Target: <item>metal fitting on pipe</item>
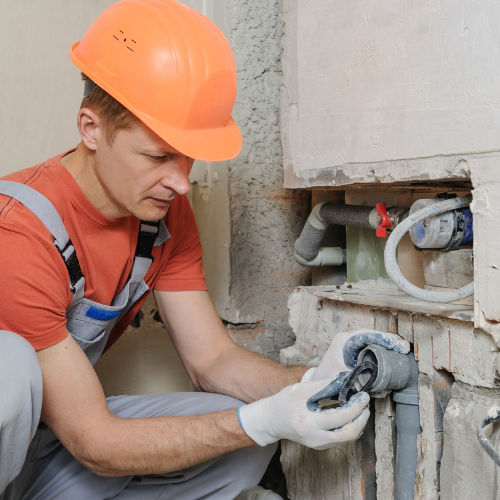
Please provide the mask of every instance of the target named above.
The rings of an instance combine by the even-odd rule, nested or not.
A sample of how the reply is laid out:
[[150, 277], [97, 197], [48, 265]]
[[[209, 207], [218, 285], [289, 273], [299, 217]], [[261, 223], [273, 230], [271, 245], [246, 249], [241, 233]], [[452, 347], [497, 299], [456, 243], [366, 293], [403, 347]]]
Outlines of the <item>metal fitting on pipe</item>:
[[[377, 376], [369, 392], [378, 392], [389, 389], [393, 390], [393, 399], [396, 403], [396, 419], [397, 435], [395, 497], [399, 500], [412, 500], [414, 496], [414, 490], [416, 477], [417, 455], [417, 437], [421, 432], [419, 416], [418, 383], [418, 365], [413, 354], [400, 354], [377, 345], [369, 345], [360, 354], [358, 358], [358, 365], [368, 360], [377, 366]], [[363, 385], [368, 381], [370, 374], [363, 371], [359, 376], [359, 382]]]

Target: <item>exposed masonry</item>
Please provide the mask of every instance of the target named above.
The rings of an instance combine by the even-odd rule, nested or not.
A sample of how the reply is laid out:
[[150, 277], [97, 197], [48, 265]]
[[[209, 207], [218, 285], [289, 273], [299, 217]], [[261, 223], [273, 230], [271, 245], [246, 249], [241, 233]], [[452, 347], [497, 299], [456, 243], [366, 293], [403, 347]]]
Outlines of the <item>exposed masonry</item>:
[[[486, 413], [488, 408], [498, 404], [500, 393], [498, 382], [499, 355], [497, 347], [489, 334], [474, 327], [472, 322], [381, 309], [327, 299], [306, 288], [298, 288], [291, 296], [289, 302], [290, 322], [297, 337], [296, 345], [282, 351], [281, 360], [288, 364], [305, 363], [317, 365], [335, 334], [360, 328], [369, 328], [396, 333], [413, 343], [420, 370], [419, 385], [420, 413], [422, 433], [418, 441], [419, 452], [415, 498], [419, 500], [468, 500], [472, 498], [499, 498], [498, 470], [479, 445], [474, 431], [478, 421]], [[314, 452], [298, 445], [289, 443], [284, 446], [283, 462], [291, 500], [333, 500], [340, 497], [369, 500], [374, 499], [359, 476], [363, 461], [363, 441], [335, 447], [331, 452]], [[374, 401], [377, 499], [394, 500], [394, 484], [395, 414], [389, 397]], [[500, 430], [496, 429], [490, 438], [494, 443], [500, 444]]]
[[[479, 445], [476, 436], [476, 423], [500, 402], [500, 234], [500, 132], [500, 56], [493, 35], [500, 19], [500, 5], [497, 1], [437, 0], [373, 2], [369, 0], [283, 0], [285, 21], [281, 118], [286, 187], [346, 191], [346, 202], [371, 203], [370, 193], [395, 193], [405, 187], [413, 190], [472, 191], [474, 222], [473, 270], [475, 294], [463, 304], [448, 306], [446, 312], [435, 305], [418, 304], [373, 282], [364, 292], [320, 293], [316, 287], [295, 290], [289, 301], [290, 322], [298, 339], [295, 346], [282, 351], [283, 362], [318, 364], [335, 333], [366, 327], [397, 333], [412, 342], [420, 370], [419, 392], [422, 433], [418, 440], [418, 461], [415, 499], [424, 500], [500, 499], [498, 469]], [[361, 441], [327, 452], [311, 452], [297, 445], [285, 445], [283, 461], [292, 500], [348, 498], [375, 499], [373, 492], [359, 473], [370, 458]], [[389, 398], [374, 401], [377, 499], [394, 499], [394, 412]], [[470, 281], [470, 261], [459, 255], [424, 256], [424, 275], [427, 287], [456, 288], [460, 279]], [[500, 426], [489, 426], [489, 438], [498, 449], [500, 442]], [[352, 282], [384, 275], [374, 264], [378, 276], [364, 276], [361, 268]], [[355, 239], [347, 237], [348, 255], [358, 251]], [[419, 277], [419, 267], [412, 256], [407, 269]], [[374, 245], [365, 247], [366, 259], [375, 258]]]
[[229, 163], [229, 184], [231, 227], [231, 274], [230, 301], [224, 319], [235, 326], [243, 324], [244, 328], [229, 328], [231, 335], [244, 346], [277, 359], [281, 348], [289, 346], [293, 341], [293, 333], [287, 321], [286, 301], [294, 286], [309, 283], [311, 270], [302, 268], [293, 258], [293, 245], [308, 214], [310, 193], [283, 190], [283, 169], [280, 131], [281, 42], [283, 32], [282, 3], [277, 0], [245, 0], [232, 3], [232, 29], [230, 41], [235, 57], [238, 75], [238, 94], [233, 115], [243, 134], [243, 150], [237, 158]]

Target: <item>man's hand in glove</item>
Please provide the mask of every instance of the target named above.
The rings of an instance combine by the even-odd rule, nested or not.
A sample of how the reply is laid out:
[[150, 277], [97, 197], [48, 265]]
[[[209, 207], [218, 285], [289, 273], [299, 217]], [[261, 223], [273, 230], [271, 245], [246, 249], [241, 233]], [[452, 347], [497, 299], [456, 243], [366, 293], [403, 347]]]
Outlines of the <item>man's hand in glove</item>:
[[238, 408], [238, 416], [242, 427], [248, 436], [260, 446], [264, 446], [282, 439], [287, 439], [318, 450], [329, 448], [336, 444], [355, 440], [360, 436], [365, 426], [370, 414], [368, 407], [369, 399], [368, 393], [362, 392], [353, 395], [348, 404], [340, 408], [317, 411], [310, 411], [306, 405], [309, 398], [323, 389], [332, 381], [330, 379], [312, 382], [295, 384], [287, 387], [277, 394]]

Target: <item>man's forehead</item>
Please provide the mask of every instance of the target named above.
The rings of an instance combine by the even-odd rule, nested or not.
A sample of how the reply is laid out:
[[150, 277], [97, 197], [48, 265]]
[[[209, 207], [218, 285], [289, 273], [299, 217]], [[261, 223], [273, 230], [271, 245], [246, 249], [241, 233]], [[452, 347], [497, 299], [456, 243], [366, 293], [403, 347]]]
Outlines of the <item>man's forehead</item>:
[[141, 154], [145, 154], [153, 156], [160, 156], [181, 157], [186, 156], [174, 148], [168, 145], [166, 146], [144, 145], [145, 146], [133, 147], [134, 152]]
[[141, 154], [148, 154], [154, 156], [163, 156], [184, 157], [185, 155], [172, 146], [141, 122], [139, 122], [136, 128], [125, 132], [129, 132], [128, 140], [130, 135], [135, 136], [138, 140], [133, 146], [134, 151]]

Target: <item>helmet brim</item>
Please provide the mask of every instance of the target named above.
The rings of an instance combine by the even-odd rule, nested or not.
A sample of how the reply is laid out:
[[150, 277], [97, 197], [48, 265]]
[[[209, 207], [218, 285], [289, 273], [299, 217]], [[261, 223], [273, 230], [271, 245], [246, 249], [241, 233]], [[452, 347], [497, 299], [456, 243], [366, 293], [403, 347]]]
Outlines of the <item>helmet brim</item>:
[[161, 138], [176, 149], [187, 156], [201, 161], [225, 161], [235, 158], [240, 153], [242, 146], [242, 135], [234, 119], [230, 116], [225, 126], [216, 128], [184, 130], [159, 121], [148, 116], [138, 110], [111, 85], [89, 68], [77, 57], [76, 50], [80, 42], [75, 42], [70, 51], [70, 57], [73, 63], [88, 77], [119, 102]]
[[147, 126], [160, 137], [176, 149], [187, 156], [198, 160], [207, 161], [223, 161], [233, 159], [240, 153], [242, 146], [242, 135], [237, 125], [232, 117], [230, 117], [225, 127], [209, 129], [182, 130], [159, 122], [147, 116], [131, 111], [136, 116]]

